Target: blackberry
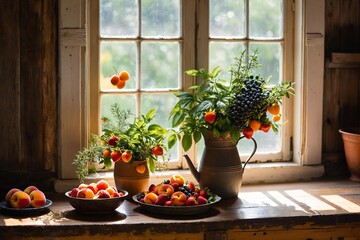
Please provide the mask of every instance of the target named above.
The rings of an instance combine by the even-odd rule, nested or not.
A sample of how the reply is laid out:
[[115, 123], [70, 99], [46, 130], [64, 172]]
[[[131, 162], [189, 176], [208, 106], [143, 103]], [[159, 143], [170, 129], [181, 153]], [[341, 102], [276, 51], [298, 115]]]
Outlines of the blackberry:
[[264, 110], [262, 109], [266, 110], [265, 106], [266, 104], [266, 97], [269, 93], [263, 91], [262, 86], [264, 83], [263, 79], [261, 79], [257, 76], [255, 77], [251, 76], [243, 80], [244, 84], [240, 90], [232, 96], [231, 102], [228, 113], [231, 119], [235, 124], [238, 128], [243, 129], [247, 127], [247, 121], [252, 118], [257, 119], [260, 111], [260, 113]]

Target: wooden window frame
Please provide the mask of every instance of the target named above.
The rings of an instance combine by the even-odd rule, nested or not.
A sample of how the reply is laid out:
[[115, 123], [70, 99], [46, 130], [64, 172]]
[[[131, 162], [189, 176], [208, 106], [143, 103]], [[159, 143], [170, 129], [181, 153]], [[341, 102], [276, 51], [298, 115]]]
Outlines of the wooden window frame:
[[[276, 163], [248, 165], [244, 178], [244, 182], [265, 182], [288, 181], [299, 179], [310, 179], [322, 176], [324, 169], [321, 163], [322, 129], [319, 125], [322, 121], [323, 97], [324, 51], [324, 28], [325, 0], [294, 0], [291, 7], [295, 8], [295, 16], [294, 67], [293, 75], [296, 82], [296, 95], [293, 107], [294, 126], [293, 131], [293, 148], [292, 163]], [[90, 95], [93, 89], [89, 89], [89, 82], [92, 75], [91, 69], [92, 53], [86, 50], [93, 47], [90, 40], [92, 33], [90, 26], [95, 23], [90, 22], [92, 0], [60, 0], [59, 5], [59, 70], [60, 74], [59, 93], [59, 154], [58, 175], [59, 181], [69, 179], [76, 179], [75, 167], [72, 163], [77, 152], [87, 145], [87, 140], [90, 132], [93, 132], [88, 121], [94, 117], [90, 111], [96, 102], [90, 101]], [[194, 13], [189, 11], [189, 18], [185, 17], [185, 21], [190, 21]], [[189, 37], [189, 44], [194, 41], [193, 37]], [[185, 69], [191, 67], [184, 64]]]

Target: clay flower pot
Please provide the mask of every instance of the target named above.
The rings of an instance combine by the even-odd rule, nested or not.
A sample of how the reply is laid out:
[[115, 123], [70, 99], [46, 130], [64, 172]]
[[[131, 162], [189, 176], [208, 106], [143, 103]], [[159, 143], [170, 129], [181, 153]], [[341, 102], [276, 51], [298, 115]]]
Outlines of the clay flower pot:
[[360, 182], [360, 128], [351, 128], [347, 129], [340, 129], [339, 132], [341, 133], [344, 145], [344, 149], [348, 168], [351, 174], [350, 179], [353, 181]]

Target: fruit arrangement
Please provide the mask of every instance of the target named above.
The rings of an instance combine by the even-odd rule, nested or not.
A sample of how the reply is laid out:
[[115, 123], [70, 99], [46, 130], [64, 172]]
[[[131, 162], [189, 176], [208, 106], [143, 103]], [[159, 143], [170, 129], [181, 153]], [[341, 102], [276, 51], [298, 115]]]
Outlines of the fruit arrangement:
[[186, 181], [183, 176], [179, 174], [175, 174], [169, 179], [165, 180], [157, 185], [153, 184], [150, 185], [148, 191], [143, 192], [137, 195], [136, 199], [140, 202], [153, 205], [168, 206], [187, 206], [202, 205], [216, 201], [215, 200], [215, 196], [208, 188], [201, 189], [198, 187], [196, 187], [194, 183], [190, 181]]
[[5, 197], [5, 201], [7, 205], [13, 208], [23, 209], [24, 208], [38, 208], [43, 207], [46, 203], [46, 197], [44, 193], [36, 187], [31, 185], [31, 186], [26, 187], [23, 191], [17, 188], [13, 188], [8, 191]]
[[73, 188], [69, 194], [70, 197], [76, 198], [97, 199], [111, 198], [122, 197], [124, 194], [116, 189], [116, 187], [112, 186], [105, 180], [100, 180], [96, 183], [92, 183], [88, 184], [82, 183], [77, 187]]

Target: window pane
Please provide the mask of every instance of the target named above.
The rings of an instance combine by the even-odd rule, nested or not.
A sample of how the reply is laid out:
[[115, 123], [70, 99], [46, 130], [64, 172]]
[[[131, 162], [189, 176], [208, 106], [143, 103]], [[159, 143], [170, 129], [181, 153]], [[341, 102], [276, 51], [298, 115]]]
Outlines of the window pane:
[[178, 88], [179, 82], [179, 64], [180, 60], [179, 49], [179, 43], [159, 42], [142, 42], [141, 61], [141, 89], [170, 89]]
[[210, 0], [210, 37], [222, 37], [237, 38], [241, 38], [245, 37], [246, 30], [245, 27], [245, 0], [221, 0], [223, 1], [215, 0]]
[[138, 9], [137, 0], [100, 0], [100, 35], [103, 37], [134, 37], [138, 36]]
[[157, 1], [149, 0], [142, 0], [142, 33], [142, 37], [180, 37], [180, 0], [155, 0]]
[[115, 102], [119, 103], [123, 110], [127, 110], [129, 109], [133, 115], [132, 114], [131, 120], [135, 117], [137, 111], [136, 110], [136, 96], [133, 94], [124, 94], [120, 95], [110, 94], [106, 94], [101, 96], [100, 103], [100, 116], [102, 117], [106, 117], [112, 120], [112, 121], [117, 120], [112, 116], [111, 111], [111, 105], [115, 103]]
[[110, 80], [111, 76], [118, 72], [124, 71], [128, 71], [130, 75], [130, 80], [126, 82], [124, 89], [134, 89], [136, 85], [136, 77], [137, 79], [136, 70], [136, 60], [137, 56], [136, 43], [132, 42], [100, 42], [100, 84], [101, 90], [114, 90], [115, 86], [111, 85]]
[[[142, 94], [141, 97], [141, 112], [145, 114], [146, 113], [151, 109], [153, 108], [157, 109], [157, 112], [154, 121], [154, 123], [159, 124], [163, 127], [166, 128], [171, 128], [171, 122], [168, 117], [172, 108], [176, 103], [178, 99], [177, 98], [173, 93], [168, 93], [166, 94]], [[178, 159], [179, 154], [178, 149], [179, 149], [178, 144], [172, 148], [170, 152], [171, 158], [172, 159]]]
[[[256, 131], [253, 136], [257, 143], [257, 149], [256, 153], [258, 154], [265, 153], [277, 153], [281, 151], [281, 129], [280, 127], [278, 133], [274, 133], [272, 130], [267, 133], [265, 133], [261, 131]], [[253, 141], [243, 138], [244, 139], [240, 140], [237, 146], [240, 156], [244, 154], [250, 154], [252, 151], [254, 146]], [[240, 160], [244, 161], [247, 159], [242, 159]], [[273, 117], [269, 116], [271, 120], [271, 118]]]
[[278, 39], [283, 37], [283, 1], [277, 0], [249, 0], [249, 32], [250, 38], [270, 39], [274, 39], [274, 38]]
[[258, 62], [263, 65], [260, 68], [260, 75], [265, 79], [269, 77], [271, 77], [270, 85], [271, 84], [276, 84], [282, 81], [282, 51], [281, 44], [279, 43], [272, 44], [256, 43], [250, 43], [250, 48], [251, 50], [255, 50], [257, 49], [259, 54], [258, 57]]
[[245, 37], [246, 33], [245, 26], [245, 5], [244, 0], [221, 0], [223, 1], [215, 0], [210, 0], [210, 37], [234, 37], [241, 38]]
[[231, 76], [230, 75], [229, 71], [230, 67], [234, 62], [234, 58], [239, 56], [239, 55], [245, 48], [244, 44], [241, 42], [210, 42], [209, 47], [209, 62], [210, 72], [214, 67], [219, 66], [222, 70], [222, 71], [219, 76], [223, 79], [229, 80]]

